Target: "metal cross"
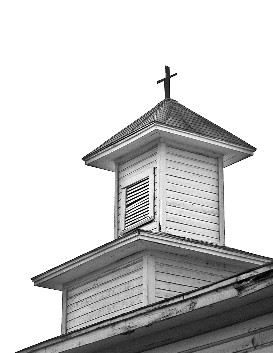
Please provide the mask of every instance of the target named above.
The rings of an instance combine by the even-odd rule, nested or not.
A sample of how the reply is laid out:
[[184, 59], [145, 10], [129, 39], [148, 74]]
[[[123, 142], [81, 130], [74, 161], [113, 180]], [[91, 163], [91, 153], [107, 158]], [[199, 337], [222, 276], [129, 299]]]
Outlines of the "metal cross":
[[177, 73], [170, 75], [170, 67], [166, 66], [165, 67], [165, 78], [157, 81], [157, 84], [160, 83], [164, 81], [165, 98], [170, 98], [170, 78], [176, 76], [177, 74]]

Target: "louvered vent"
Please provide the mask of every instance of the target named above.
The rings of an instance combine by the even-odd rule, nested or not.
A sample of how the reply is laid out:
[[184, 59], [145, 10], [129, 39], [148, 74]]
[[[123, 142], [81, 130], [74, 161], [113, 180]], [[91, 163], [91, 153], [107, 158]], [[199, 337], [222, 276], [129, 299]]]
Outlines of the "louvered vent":
[[135, 174], [126, 180], [124, 180], [122, 187], [121, 214], [122, 214], [120, 232], [121, 230], [121, 234], [130, 230], [141, 226], [154, 220], [154, 168], [150, 168], [143, 172]]
[[125, 217], [125, 229], [145, 220], [145, 219], [149, 218], [149, 177], [146, 177], [135, 183], [131, 185], [126, 188], [126, 196]]

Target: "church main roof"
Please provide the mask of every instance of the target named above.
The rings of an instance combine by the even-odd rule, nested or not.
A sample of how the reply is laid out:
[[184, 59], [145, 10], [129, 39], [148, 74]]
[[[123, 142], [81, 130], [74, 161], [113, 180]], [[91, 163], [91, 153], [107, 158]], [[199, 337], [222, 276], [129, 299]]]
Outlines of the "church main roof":
[[111, 146], [125, 139], [146, 128], [155, 124], [173, 128], [183, 132], [190, 133], [202, 137], [213, 139], [222, 142], [249, 149], [254, 152], [256, 148], [224, 129], [208, 120], [184, 106], [175, 100], [168, 98], [162, 101], [149, 111], [129, 125], [113, 136], [91, 152], [84, 157], [83, 158], [84, 161]]

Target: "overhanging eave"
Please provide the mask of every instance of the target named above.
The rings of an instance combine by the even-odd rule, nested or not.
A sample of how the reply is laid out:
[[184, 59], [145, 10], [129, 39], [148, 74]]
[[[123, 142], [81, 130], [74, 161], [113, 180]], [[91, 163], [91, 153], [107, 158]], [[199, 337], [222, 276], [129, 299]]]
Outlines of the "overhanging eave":
[[179, 144], [186, 149], [195, 151], [198, 150], [201, 154], [218, 157], [223, 156], [224, 162], [224, 167], [228, 166], [253, 155], [255, 150], [248, 148], [239, 146], [211, 138], [205, 137], [191, 133], [181, 131], [162, 124], [156, 123], [126, 138], [105, 149], [87, 157], [84, 159], [86, 165], [108, 170], [113, 172], [115, 169], [115, 161], [121, 158], [127, 154], [157, 139], [163, 140], [170, 144], [174, 143]]
[[60, 290], [63, 290], [63, 285], [100, 269], [124, 258], [142, 251], [157, 251], [168, 252], [182, 256], [186, 255], [204, 258], [208, 256], [218, 261], [239, 266], [244, 270], [262, 265], [272, 260], [269, 258], [257, 255], [226, 247], [200, 241], [195, 241], [182, 237], [170, 235], [163, 233], [154, 233], [141, 230], [138, 230], [123, 237], [117, 239], [78, 257], [56, 267], [32, 278], [35, 286]]

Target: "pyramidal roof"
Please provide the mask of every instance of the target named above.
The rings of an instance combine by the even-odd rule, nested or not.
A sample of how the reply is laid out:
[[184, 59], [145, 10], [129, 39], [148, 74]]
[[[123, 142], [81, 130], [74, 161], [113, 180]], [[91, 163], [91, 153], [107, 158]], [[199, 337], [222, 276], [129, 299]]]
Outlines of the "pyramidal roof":
[[91, 152], [84, 157], [83, 158], [84, 161], [111, 146], [125, 139], [146, 128], [155, 124], [174, 128], [180, 131], [193, 134], [199, 136], [216, 140], [222, 142], [228, 143], [239, 147], [243, 147], [249, 149], [254, 152], [256, 148], [224, 129], [208, 120], [184, 106], [175, 100], [168, 98], [162, 101], [149, 111], [129, 125], [113, 136]]

